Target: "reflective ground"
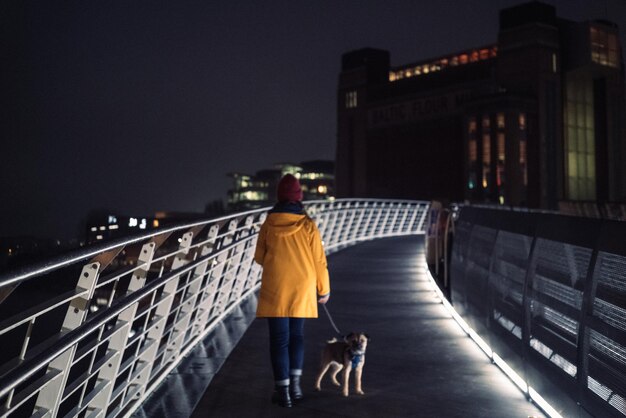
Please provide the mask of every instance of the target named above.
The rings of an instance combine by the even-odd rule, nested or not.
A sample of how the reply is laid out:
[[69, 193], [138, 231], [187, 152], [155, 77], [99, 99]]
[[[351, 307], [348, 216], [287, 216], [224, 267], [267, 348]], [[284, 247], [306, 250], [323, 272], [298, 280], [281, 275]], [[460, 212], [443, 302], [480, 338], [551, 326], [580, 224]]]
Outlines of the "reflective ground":
[[[215, 375], [216, 362], [211, 359], [222, 345], [217, 335], [198, 351], [196, 369], [192, 360], [179, 368], [180, 373], [170, 378], [172, 385], [165, 385], [150, 403], [171, 406], [169, 412], [146, 405], [142, 416], [188, 416], [187, 409], [173, 404], [191, 404], [199, 395], [199, 387], [211, 382], [194, 409], [193, 417], [393, 417], [479, 417], [512, 418], [543, 417], [542, 413], [524, 397], [457, 326], [430, 289], [423, 265], [423, 239], [418, 236], [371, 241], [329, 256], [332, 293], [328, 308], [343, 334], [353, 331], [366, 331], [371, 337], [363, 373], [363, 389], [366, 395], [356, 395], [352, 386], [350, 397], [344, 398], [326, 375], [320, 392], [313, 391], [313, 382], [318, 366], [320, 351], [325, 341], [336, 335], [322, 309], [318, 319], [308, 320], [305, 326], [306, 338], [305, 369], [303, 379], [305, 399], [289, 409], [281, 408], [270, 403], [273, 384], [270, 363], [266, 321], [256, 319]], [[254, 298], [233, 317], [235, 325], [227, 324], [222, 328], [222, 339], [233, 342], [236, 338], [227, 335], [246, 324], [245, 315], [253, 312]]]

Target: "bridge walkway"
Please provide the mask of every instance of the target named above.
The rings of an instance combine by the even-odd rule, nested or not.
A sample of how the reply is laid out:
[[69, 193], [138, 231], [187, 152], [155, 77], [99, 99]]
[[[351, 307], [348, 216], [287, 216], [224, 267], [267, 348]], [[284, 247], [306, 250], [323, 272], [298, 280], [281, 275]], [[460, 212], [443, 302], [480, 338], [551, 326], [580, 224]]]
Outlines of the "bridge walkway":
[[468, 417], [523, 418], [544, 416], [489, 360], [461, 330], [447, 313], [430, 287], [423, 261], [423, 237], [403, 237], [372, 241], [344, 250], [329, 257], [332, 293], [328, 308], [341, 331], [362, 330], [371, 336], [363, 376], [364, 396], [355, 395], [352, 384], [349, 398], [342, 397], [339, 389], [331, 384], [327, 374], [318, 393], [312, 389], [323, 342], [335, 334], [322, 308], [318, 319], [308, 320], [305, 326], [306, 346], [303, 386], [306, 398], [289, 409], [270, 404], [273, 382], [270, 365], [266, 322], [260, 318], [254, 321], [216, 375], [194, 410], [193, 417], [360, 417]]

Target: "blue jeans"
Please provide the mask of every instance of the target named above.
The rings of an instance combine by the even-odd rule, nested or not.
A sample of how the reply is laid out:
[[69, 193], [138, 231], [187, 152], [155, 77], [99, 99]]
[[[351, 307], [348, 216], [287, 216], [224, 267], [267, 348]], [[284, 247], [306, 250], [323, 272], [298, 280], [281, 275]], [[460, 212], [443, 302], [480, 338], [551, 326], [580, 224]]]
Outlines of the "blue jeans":
[[275, 382], [279, 386], [289, 385], [289, 375], [301, 375], [304, 357], [304, 318], [273, 318], [268, 318], [270, 341], [270, 353]]

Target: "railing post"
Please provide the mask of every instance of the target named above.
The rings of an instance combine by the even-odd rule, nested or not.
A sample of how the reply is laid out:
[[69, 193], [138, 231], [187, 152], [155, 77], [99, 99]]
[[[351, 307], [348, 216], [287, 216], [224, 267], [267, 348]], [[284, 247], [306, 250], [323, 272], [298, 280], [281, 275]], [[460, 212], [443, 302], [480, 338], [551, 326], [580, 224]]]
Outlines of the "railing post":
[[[205, 328], [208, 324], [209, 316], [212, 308], [219, 279], [212, 276], [212, 269], [214, 265], [215, 258], [209, 258], [206, 263], [202, 263], [193, 273], [202, 278], [200, 284], [206, 275], [206, 284], [198, 296], [199, 300], [197, 307], [198, 312], [192, 326], [192, 334], [196, 336], [202, 333]], [[214, 251], [215, 247], [215, 243], [219, 230], [219, 225], [215, 224], [210, 227], [207, 237], [209, 241], [203, 248], [201, 252], [202, 256], [207, 255]]]
[[[220, 274], [221, 278], [217, 289], [217, 295], [215, 301], [215, 306], [213, 310], [213, 316], [218, 316], [225, 310], [228, 305], [232, 287], [233, 287], [235, 276], [233, 269], [234, 264], [231, 259], [234, 249], [233, 247], [218, 255], [218, 270], [223, 274]], [[237, 220], [229, 221], [228, 232], [222, 241], [223, 246], [229, 246], [234, 240], [234, 236], [237, 225]]]
[[361, 207], [360, 202], [357, 202], [354, 209], [355, 213], [358, 213], [358, 220], [354, 226], [353, 225], [352, 234], [349, 240], [350, 242], [354, 242], [359, 239], [362, 234], [362, 231], [365, 229], [362, 224], [363, 220], [365, 216], [365, 209]]
[[577, 337], [577, 372], [576, 376], [578, 387], [579, 403], [584, 403], [588, 389], [590, 336], [589, 329], [589, 323], [593, 316], [594, 303], [598, 281], [596, 275], [597, 270], [596, 266], [602, 265], [602, 256], [599, 251], [600, 239], [604, 234], [605, 224], [603, 220], [602, 226], [596, 238], [592, 252], [586, 276], [578, 328]]
[[[98, 392], [91, 403], [92, 407], [96, 409], [93, 417], [106, 417], [114, 390], [119, 371], [126, 347], [130, 332], [134, 321], [138, 306], [138, 302], [135, 302], [119, 314], [116, 322], [121, 325], [118, 331], [113, 334], [109, 339], [108, 352], [113, 352], [106, 366], [101, 368], [98, 374], [98, 380], [103, 386], [102, 390]], [[138, 264], [143, 264], [143, 266], [134, 271], [129, 283], [128, 290], [129, 294], [142, 288], [145, 284], [148, 275], [156, 247], [155, 242], [149, 242], [142, 246], [138, 260]]]
[[[51, 417], [56, 417], [58, 413], [62, 397], [73, 361], [77, 346], [73, 345], [62, 354], [53, 360], [49, 365], [46, 373], [56, 373], [60, 372], [56, 378], [48, 383], [39, 393], [36, 401], [35, 408], [39, 411], [47, 410]], [[77, 297], [71, 301], [65, 316], [62, 328], [62, 332], [69, 331], [75, 329], [83, 323], [88, 313], [89, 305], [92, 298], [99, 274], [100, 264], [96, 262], [87, 264], [83, 267], [76, 288], [77, 292], [87, 292], [87, 294]]]

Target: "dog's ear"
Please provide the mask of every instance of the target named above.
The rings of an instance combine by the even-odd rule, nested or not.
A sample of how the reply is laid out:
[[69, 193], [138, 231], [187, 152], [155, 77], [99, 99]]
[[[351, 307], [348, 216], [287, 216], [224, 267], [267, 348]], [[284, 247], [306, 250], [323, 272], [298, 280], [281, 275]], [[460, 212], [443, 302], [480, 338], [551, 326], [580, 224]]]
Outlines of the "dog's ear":
[[366, 333], [361, 333], [367, 338], [368, 342], [371, 340], [370, 336]]
[[355, 332], [350, 332], [349, 334], [344, 337], [344, 341], [348, 342], [349, 341], [355, 337], [356, 336]]

